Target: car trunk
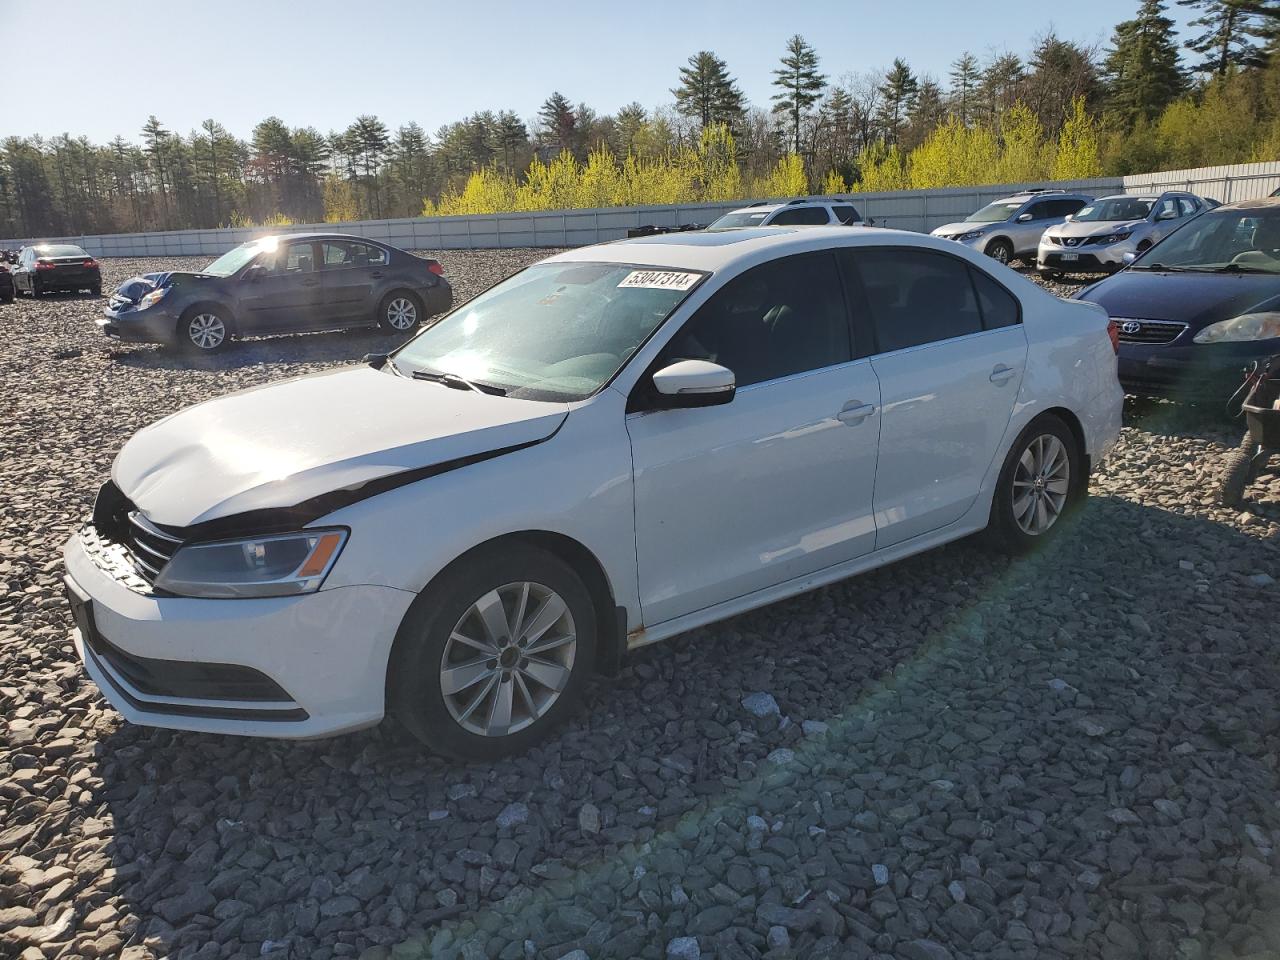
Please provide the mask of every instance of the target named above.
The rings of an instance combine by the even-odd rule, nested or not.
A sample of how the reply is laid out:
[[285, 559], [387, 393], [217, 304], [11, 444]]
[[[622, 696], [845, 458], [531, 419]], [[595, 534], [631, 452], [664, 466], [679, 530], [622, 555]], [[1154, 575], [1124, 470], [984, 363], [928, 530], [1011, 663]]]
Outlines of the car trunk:
[[73, 284], [80, 284], [87, 286], [100, 282], [100, 272], [95, 260], [81, 256], [72, 257], [42, 257], [37, 260], [37, 275], [43, 285], [50, 286], [69, 286]]

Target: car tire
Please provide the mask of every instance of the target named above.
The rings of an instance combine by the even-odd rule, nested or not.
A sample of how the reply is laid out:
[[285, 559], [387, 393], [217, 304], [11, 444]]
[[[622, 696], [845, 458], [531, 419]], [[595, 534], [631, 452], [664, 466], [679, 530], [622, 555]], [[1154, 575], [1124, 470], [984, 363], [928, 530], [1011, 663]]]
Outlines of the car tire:
[[89, 289], [90, 294], [95, 297], [102, 297], [102, 287], [99, 283], [98, 285], [92, 285]]
[[1064, 276], [1063, 271], [1050, 269], [1039, 269], [1037, 272], [1041, 279], [1049, 281], [1058, 282], [1062, 280]]
[[[388, 674], [388, 689], [393, 712], [410, 732], [433, 752], [464, 760], [486, 761], [525, 750], [547, 735], [577, 708], [596, 657], [596, 610], [584, 582], [570, 566], [554, 554], [525, 543], [508, 543], [496, 548], [480, 548], [448, 567], [412, 605], [398, 632]], [[534, 643], [520, 641], [536, 629]], [[559, 610], [560, 616], [549, 623], [545, 622]]]
[[1062, 521], [1080, 504], [1087, 487], [1085, 457], [1075, 436], [1058, 416], [1046, 414], [1037, 418], [1024, 429], [1010, 448], [997, 479], [987, 531], [989, 540], [1000, 549], [1013, 554], [1024, 554], [1042, 545], [1063, 525]]
[[224, 350], [231, 337], [231, 324], [223, 311], [210, 307], [192, 307], [185, 312], [177, 325], [176, 342], [182, 349], [201, 354], [211, 354]]
[[380, 303], [377, 314], [377, 321], [379, 329], [388, 335], [399, 334], [403, 335], [412, 332], [423, 319], [423, 307], [421, 299], [417, 295], [405, 290], [396, 290], [386, 295]]
[[16, 287], [14, 287], [7, 293], [0, 295], [0, 303], [8, 304], [13, 302], [17, 294]]
[[1219, 488], [1219, 499], [1222, 505], [1228, 507], [1238, 507], [1243, 500], [1245, 490], [1254, 477], [1254, 459], [1259, 447], [1253, 440], [1251, 434], [1246, 434], [1239, 447], [1232, 451], [1226, 458], [1224, 475]]
[[987, 244], [984, 250], [985, 254], [998, 262], [1007, 265], [1014, 257], [1014, 252], [1012, 246], [1007, 239], [997, 238]]

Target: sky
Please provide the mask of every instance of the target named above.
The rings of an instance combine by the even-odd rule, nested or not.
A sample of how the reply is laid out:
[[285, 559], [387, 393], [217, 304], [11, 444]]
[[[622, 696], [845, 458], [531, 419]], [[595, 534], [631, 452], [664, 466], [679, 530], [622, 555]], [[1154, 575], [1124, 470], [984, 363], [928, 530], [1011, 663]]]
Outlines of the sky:
[[[607, 114], [634, 100], [649, 108], [669, 103], [679, 69], [695, 51], [708, 48], [725, 59], [751, 103], [768, 106], [772, 73], [788, 37], [798, 32], [815, 46], [828, 77], [884, 68], [899, 55], [919, 74], [932, 74], [945, 85], [949, 63], [966, 48], [982, 60], [994, 52], [1028, 53], [1036, 37], [1053, 28], [1064, 38], [1105, 46], [1117, 21], [1131, 17], [1139, 0], [1076, 0], [1060, 7], [996, 0], [651, 0], [635, 5], [606, 0], [476, 0], [441, 3], [425, 0], [166, 0], [62, 0], [54, 7], [30, 0], [0, 0], [0, 76], [33, 83], [33, 92], [9, 100], [27, 109], [0, 111], [0, 136], [69, 133], [103, 143], [119, 134], [136, 141], [147, 116], [154, 113], [168, 129], [187, 134], [210, 116], [242, 138], [264, 117], [276, 114], [290, 126], [314, 126], [322, 132], [344, 129], [358, 114], [375, 113], [391, 128], [415, 120], [429, 132], [482, 109], [510, 109], [529, 121], [553, 89]], [[1185, 22], [1185, 10], [1170, 2], [1170, 17]]]

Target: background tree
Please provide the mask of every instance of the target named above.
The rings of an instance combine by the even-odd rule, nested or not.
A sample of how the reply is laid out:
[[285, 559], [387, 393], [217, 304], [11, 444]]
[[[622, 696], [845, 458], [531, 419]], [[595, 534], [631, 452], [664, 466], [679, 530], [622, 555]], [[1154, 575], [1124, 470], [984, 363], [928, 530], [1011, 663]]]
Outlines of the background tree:
[[817, 52], [797, 33], [788, 42], [785, 55], [781, 59], [782, 67], [773, 71], [775, 78], [773, 84], [780, 91], [772, 97], [775, 114], [785, 114], [790, 121], [792, 149], [798, 156], [801, 152], [801, 136], [802, 122], [811, 107], [819, 101], [826, 84], [826, 77], [818, 71], [819, 61]]
[[904, 124], [914, 105], [919, 89], [919, 82], [904, 59], [896, 58], [879, 88], [881, 99], [879, 123], [887, 143], [896, 144], [900, 138]]
[[701, 51], [689, 58], [687, 66], [680, 67], [680, 85], [672, 90], [676, 103], [676, 108], [682, 115], [699, 120], [700, 130], [716, 124], [726, 124], [732, 131], [740, 123], [744, 107], [744, 97], [736, 82], [729, 73], [726, 62], [710, 51]]
[[949, 75], [950, 85], [950, 104], [952, 113], [966, 126], [975, 119], [975, 98], [982, 78], [977, 58], [967, 51], [952, 63]]
[[556, 152], [565, 150], [572, 151], [575, 144], [577, 131], [577, 117], [569, 100], [556, 90], [544, 103], [539, 110], [538, 118], [541, 125], [540, 140], [545, 146], [553, 147]]
[[1231, 67], [1255, 67], [1264, 65], [1268, 54], [1258, 41], [1274, 41], [1280, 22], [1280, 4], [1273, 0], [1178, 0], [1179, 4], [1197, 11], [1199, 15], [1190, 21], [1189, 26], [1201, 30], [1186, 43], [1187, 48], [1202, 56], [1200, 61], [1192, 66], [1194, 70], [1222, 78]]
[[1136, 17], [1117, 25], [1104, 63], [1103, 74], [1109, 109], [1129, 126], [1139, 119], [1150, 121], [1157, 116], [1186, 89], [1186, 78], [1180, 66], [1173, 20], [1166, 16], [1164, 3], [1159, 0], [1144, 0]]

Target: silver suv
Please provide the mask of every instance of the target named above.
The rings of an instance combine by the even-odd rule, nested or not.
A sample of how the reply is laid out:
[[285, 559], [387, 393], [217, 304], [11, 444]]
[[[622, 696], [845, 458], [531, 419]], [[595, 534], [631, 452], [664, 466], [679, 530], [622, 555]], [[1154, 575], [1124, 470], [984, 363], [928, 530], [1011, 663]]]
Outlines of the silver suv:
[[1093, 199], [1087, 195], [1047, 189], [1026, 191], [991, 203], [972, 214], [963, 221], [945, 224], [933, 230], [931, 235], [961, 242], [1003, 263], [1018, 259], [1029, 265], [1034, 263], [1041, 236], [1048, 227], [1061, 223]]
[[1039, 244], [1038, 267], [1041, 275], [1052, 278], [1067, 272], [1114, 272], [1190, 219], [1217, 205], [1216, 201], [1182, 191], [1168, 191], [1158, 194], [1109, 196], [1093, 201], [1074, 215], [1071, 221], [1045, 231]]
[[836, 197], [808, 197], [780, 202], [761, 201], [727, 213], [712, 222], [706, 229], [715, 231], [748, 227], [798, 225], [860, 225], [864, 223], [859, 212], [849, 200]]

